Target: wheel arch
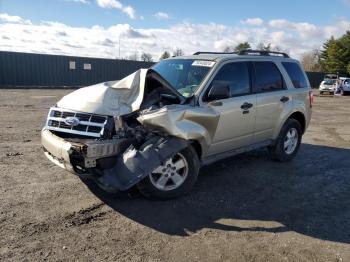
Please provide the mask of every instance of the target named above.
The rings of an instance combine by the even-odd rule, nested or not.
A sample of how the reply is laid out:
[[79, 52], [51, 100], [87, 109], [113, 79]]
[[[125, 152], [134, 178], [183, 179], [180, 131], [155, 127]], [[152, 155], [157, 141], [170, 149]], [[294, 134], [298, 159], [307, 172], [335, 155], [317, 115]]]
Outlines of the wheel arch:
[[200, 142], [196, 140], [192, 140], [191, 143], [192, 146], [197, 154], [199, 160], [201, 160], [203, 155], [203, 151], [202, 146]]
[[300, 124], [302, 128], [302, 133], [304, 133], [306, 129], [306, 120], [305, 116], [302, 112], [298, 111], [297, 111], [293, 113], [285, 120], [292, 119], [294, 119], [298, 121]]
[[297, 120], [300, 124], [302, 128], [302, 133], [304, 133], [307, 127], [307, 120], [305, 115], [303, 111], [301, 110], [295, 109], [297, 110], [294, 110], [288, 114], [286, 114], [284, 118], [281, 121], [280, 119], [279, 125], [275, 127], [273, 135], [273, 140], [277, 139], [282, 128], [285, 123], [288, 119], [293, 119]]

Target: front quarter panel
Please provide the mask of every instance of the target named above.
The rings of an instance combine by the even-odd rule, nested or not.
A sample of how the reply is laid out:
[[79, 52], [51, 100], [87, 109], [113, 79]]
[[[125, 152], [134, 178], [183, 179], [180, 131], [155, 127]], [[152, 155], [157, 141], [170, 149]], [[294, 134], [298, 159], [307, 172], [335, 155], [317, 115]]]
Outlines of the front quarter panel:
[[202, 156], [203, 158], [208, 151], [208, 148], [211, 144], [216, 131], [219, 120], [219, 114], [209, 107], [195, 107], [183, 105], [174, 105], [161, 108], [161, 109], [141, 114], [138, 118], [138, 121], [143, 125], [151, 129], [160, 130], [170, 135], [184, 139], [198, 141], [201, 146]]

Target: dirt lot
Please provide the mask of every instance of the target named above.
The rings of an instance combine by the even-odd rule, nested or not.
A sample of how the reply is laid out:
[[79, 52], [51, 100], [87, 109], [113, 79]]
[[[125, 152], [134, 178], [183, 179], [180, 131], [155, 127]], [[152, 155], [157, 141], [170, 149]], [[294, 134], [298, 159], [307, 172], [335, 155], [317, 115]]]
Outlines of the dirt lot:
[[76, 260], [91, 261], [269, 261], [350, 261], [350, 97], [316, 97], [312, 122], [304, 138], [299, 154], [295, 160], [289, 163], [277, 163], [270, 160], [264, 149], [233, 157], [202, 169], [197, 183], [191, 195], [172, 201], [150, 201], [141, 197], [130, 199], [126, 193], [109, 196], [91, 186], [87, 186], [76, 177], [51, 164], [44, 156], [40, 147], [39, 133], [44, 123], [49, 107], [70, 90], [0, 90], [0, 197], [0, 261], [71, 261]]

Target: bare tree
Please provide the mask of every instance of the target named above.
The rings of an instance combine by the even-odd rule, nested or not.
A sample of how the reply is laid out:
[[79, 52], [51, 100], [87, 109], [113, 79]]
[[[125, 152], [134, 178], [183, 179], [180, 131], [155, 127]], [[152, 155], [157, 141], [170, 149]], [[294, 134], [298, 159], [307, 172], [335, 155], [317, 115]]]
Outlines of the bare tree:
[[142, 61], [147, 62], [153, 62], [152, 55], [149, 53], [142, 53], [141, 58]]
[[138, 61], [139, 59], [139, 57], [137, 53], [135, 53], [133, 54], [128, 56], [127, 59], [127, 60]]
[[184, 54], [183, 50], [179, 48], [175, 50], [173, 54], [173, 56], [176, 56], [174, 57], [179, 56], [183, 56]]
[[263, 43], [259, 43], [256, 48], [257, 50], [268, 51], [272, 51], [271, 48], [271, 43], [269, 43], [266, 45]]
[[320, 61], [320, 55], [319, 50], [313, 50], [303, 54], [301, 58], [301, 62], [303, 66], [305, 71], [316, 72], [320, 72], [322, 71], [322, 67]]
[[228, 46], [224, 48], [223, 52], [226, 53], [230, 53], [234, 52], [234, 47], [230, 46]]
[[162, 60], [166, 59], [170, 57], [170, 53], [167, 51], [166, 51], [161, 55], [160, 60]]

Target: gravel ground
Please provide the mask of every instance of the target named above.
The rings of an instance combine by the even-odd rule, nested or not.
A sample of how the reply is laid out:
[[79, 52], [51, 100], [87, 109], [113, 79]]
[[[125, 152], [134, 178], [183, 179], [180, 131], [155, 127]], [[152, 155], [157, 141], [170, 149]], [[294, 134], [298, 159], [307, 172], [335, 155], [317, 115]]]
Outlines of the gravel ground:
[[44, 123], [49, 107], [70, 90], [0, 90], [0, 197], [0, 261], [103, 261], [312, 261], [350, 261], [350, 97], [316, 97], [312, 121], [296, 159], [289, 163], [278, 163], [270, 160], [265, 149], [242, 154], [201, 169], [198, 182], [190, 195], [173, 201], [150, 201], [141, 197], [131, 198], [124, 192], [113, 196], [105, 194], [92, 185], [83, 183], [80, 179], [51, 164], [44, 156], [40, 147], [39, 133]]

